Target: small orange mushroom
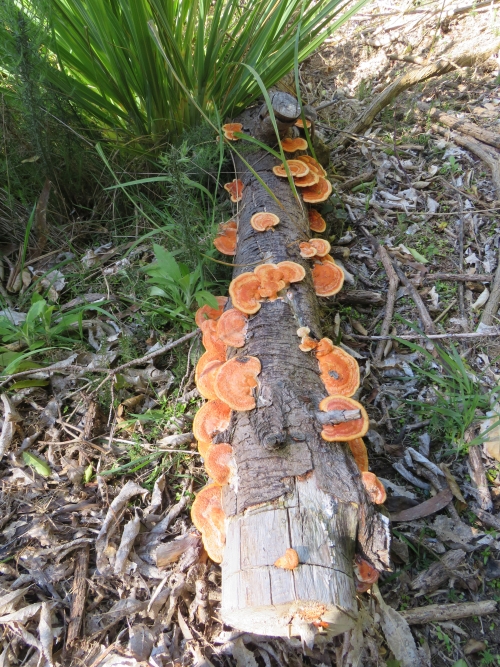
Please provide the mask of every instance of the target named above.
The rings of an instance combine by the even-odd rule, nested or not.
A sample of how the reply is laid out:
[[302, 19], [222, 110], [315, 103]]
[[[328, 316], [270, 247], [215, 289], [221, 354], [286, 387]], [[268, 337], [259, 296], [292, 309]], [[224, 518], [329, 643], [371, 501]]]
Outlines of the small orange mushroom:
[[361, 418], [335, 424], [327, 424], [323, 426], [321, 437], [328, 442], [347, 442], [362, 437], [367, 433], [369, 426], [369, 419], [366, 411], [360, 403], [346, 396], [328, 396], [320, 402], [319, 406], [320, 410], [327, 412], [337, 410], [359, 410], [361, 414]]
[[310, 171], [306, 176], [302, 177], [293, 177], [294, 182], [297, 187], [302, 188], [310, 187], [318, 183], [320, 176], [314, 172]]
[[215, 352], [211, 351], [212, 352], [205, 352], [200, 358], [196, 366], [195, 377], [195, 383], [197, 382], [198, 378], [204, 371], [209, 363], [213, 361], [218, 361], [225, 362], [225, 355], [222, 357]]
[[302, 155], [296, 158], [308, 165], [309, 169], [315, 173], [316, 173], [321, 177], [326, 177], [327, 173], [320, 163], [316, 159], [311, 156], [307, 155]]
[[214, 246], [223, 254], [229, 255], [233, 255], [236, 253], [237, 233], [237, 223], [231, 219], [229, 222], [219, 224], [218, 233], [213, 242]]
[[[303, 129], [304, 125], [302, 118], [300, 118], [295, 122], [295, 126], [296, 126]], [[311, 122], [309, 119], [306, 119], [306, 124], [307, 128], [310, 128], [312, 123]]]
[[326, 222], [317, 210], [313, 209], [309, 209], [308, 214], [310, 229], [315, 232], [320, 233], [324, 232], [326, 229]]
[[344, 281], [344, 273], [336, 264], [326, 261], [328, 262], [319, 262], [315, 264], [312, 270], [312, 276], [316, 295], [325, 297], [337, 294], [342, 288]]
[[[303, 162], [297, 159], [286, 160], [291, 175], [294, 177], [302, 177], [306, 176], [309, 172], [309, 167]], [[273, 167], [273, 173], [277, 176], [286, 178], [287, 174], [285, 168], [286, 167], [282, 164]]]
[[357, 438], [348, 442], [351, 452], [360, 472], [368, 472], [368, 466], [369, 468], [367, 449], [362, 438]]
[[224, 363], [218, 371], [215, 383], [215, 391], [220, 400], [227, 404], [232, 409], [238, 411], [246, 411], [254, 409], [257, 405], [253, 394], [253, 390], [258, 384], [257, 377], [261, 371], [261, 363], [257, 357], [247, 356], [237, 356]]
[[326, 354], [321, 354], [317, 355], [320, 372], [320, 377], [329, 395], [333, 395], [352, 396], [359, 389], [360, 379], [359, 366], [355, 358], [339, 347], [333, 346], [332, 350]]
[[286, 287], [285, 281], [281, 280], [277, 281], [270, 281], [263, 283], [261, 281], [261, 285], [259, 289], [259, 295], [263, 298], [267, 298], [273, 301], [277, 299], [280, 291]]
[[245, 339], [248, 327], [248, 316], [235, 308], [231, 308], [223, 313], [217, 322], [217, 334], [219, 339], [223, 341], [225, 345], [237, 348], [243, 347], [245, 343]]
[[330, 252], [331, 246], [327, 240], [319, 238], [314, 238], [310, 240], [310, 244], [315, 248], [317, 252], [317, 256], [321, 258], [325, 256]]
[[212, 307], [208, 305], [204, 305], [197, 310], [195, 316], [195, 322], [199, 328], [203, 322], [207, 320], [207, 319], [216, 320], [221, 316], [224, 308], [228, 300], [228, 298], [224, 296], [217, 296], [216, 299], [219, 306], [217, 309]]
[[233, 306], [242, 312], [248, 314], [255, 314], [261, 308], [260, 299], [260, 295], [258, 291], [260, 287], [260, 279], [252, 272], [245, 272], [233, 279], [229, 287], [229, 293], [231, 297]]
[[253, 215], [250, 220], [250, 224], [256, 231], [263, 232], [277, 225], [280, 221], [279, 217], [272, 213], [264, 212], [260, 212]]
[[321, 259], [323, 263], [327, 262], [332, 264], [336, 264], [334, 258], [329, 254], [324, 255]]
[[230, 422], [231, 412], [231, 408], [227, 404], [220, 400], [210, 400], [202, 406], [195, 416], [193, 422], [193, 433], [195, 438], [198, 442], [199, 450], [206, 449], [209, 444], [211, 444], [214, 436], [228, 428]]
[[374, 473], [369, 472], [365, 471], [366, 472], [362, 472], [362, 480], [366, 490], [370, 498], [374, 504], [383, 504], [386, 500], [387, 497], [384, 485], [382, 483]]
[[283, 261], [276, 264], [280, 271], [282, 279], [288, 284], [290, 283], [299, 282], [304, 279], [306, 273], [304, 267], [297, 263], [289, 261]]
[[219, 443], [210, 445], [204, 457], [204, 463], [206, 471], [209, 476], [217, 485], [222, 486], [229, 483], [232, 475], [232, 468], [231, 463], [233, 455], [233, 449], [231, 445], [226, 443]]
[[302, 337], [300, 346], [299, 347], [300, 350], [306, 352], [316, 349], [318, 342], [314, 340], [314, 339], [307, 335], [303, 337]]
[[285, 152], [294, 152], [298, 150], [307, 150], [308, 145], [306, 140], [297, 136], [296, 138], [286, 138], [282, 140], [281, 145]]
[[201, 533], [204, 546], [209, 556], [214, 562], [218, 563], [222, 562], [225, 539], [225, 522], [226, 516], [222, 507], [222, 495], [221, 486], [214, 484], [209, 484], [199, 491], [193, 503], [191, 510], [191, 518], [195, 526]]
[[335, 347], [331, 339], [327, 338], [322, 338], [319, 342], [317, 347], [316, 354], [317, 358], [327, 354], [333, 351], [334, 347]]
[[301, 242], [299, 245], [299, 249], [301, 257], [306, 258], [311, 258], [317, 255], [317, 249], [309, 242]]
[[358, 554], [356, 554], [354, 560], [354, 572], [357, 579], [361, 582], [372, 584], [377, 582], [379, 577], [379, 572], [369, 563]]
[[224, 189], [230, 193], [230, 198], [232, 202], [236, 203], [242, 199], [242, 193], [244, 189], [244, 183], [239, 179], [234, 179], [232, 182], [224, 184]]
[[307, 203], [320, 203], [326, 201], [332, 193], [332, 184], [325, 177], [320, 177], [318, 183], [307, 188], [302, 188], [302, 193], [303, 201]]
[[237, 141], [238, 138], [234, 136], [234, 132], [241, 132], [243, 128], [243, 125], [239, 123], [228, 123], [221, 126], [224, 133], [225, 138], [231, 141]]
[[216, 359], [208, 362], [200, 373], [197, 372], [195, 382], [199, 393], [205, 398], [209, 400], [214, 400], [218, 398], [214, 388], [216, 376], [219, 369], [226, 360], [222, 360]]
[[293, 548], [289, 548], [285, 550], [285, 554], [276, 560], [274, 564], [275, 567], [288, 570], [292, 570], [296, 568], [299, 564], [299, 558], [297, 553]]

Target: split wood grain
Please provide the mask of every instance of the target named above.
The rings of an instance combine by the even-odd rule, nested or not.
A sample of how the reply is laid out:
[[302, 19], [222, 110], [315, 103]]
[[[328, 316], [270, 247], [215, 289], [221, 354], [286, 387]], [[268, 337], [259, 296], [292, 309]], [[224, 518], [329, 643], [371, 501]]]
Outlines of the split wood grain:
[[89, 545], [85, 544], [82, 548], [75, 552], [75, 565], [73, 585], [73, 591], [70, 609], [70, 616], [66, 639], [66, 645], [69, 649], [74, 642], [78, 639], [82, 625], [83, 620], [87, 589], [87, 576], [89, 560]]
[[485, 600], [485, 601], [465, 603], [441, 604], [435, 604], [423, 607], [402, 611], [400, 613], [410, 625], [423, 624], [434, 622], [439, 622], [464, 618], [475, 616], [481, 616], [496, 613], [497, 609], [497, 603], [493, 600]]

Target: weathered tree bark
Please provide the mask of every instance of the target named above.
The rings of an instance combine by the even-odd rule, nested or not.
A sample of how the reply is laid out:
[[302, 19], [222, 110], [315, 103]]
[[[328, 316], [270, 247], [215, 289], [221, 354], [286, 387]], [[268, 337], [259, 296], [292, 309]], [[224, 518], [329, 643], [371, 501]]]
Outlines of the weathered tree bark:
[[[261, 149], [245, 154], [245, 159], [279, 199], [280, 207], [241, 161], [237, 161], [237, 176], [245, 185], [238, 217], [238, 239], [233, 278], [245, 271], [252, 271], [258, 263], [275, 263], [289, 259], [305, 266], [307, 278], [291, 285], [283, 298], [263, 303], [258, 313], [249, 319], [247, 341], [238, 354], [256, 356], [261, 362], [256, 410], [233, 413], [230, 429], [216, 437], [216, 441], [232, 443], [237, 467], [237, 483], [223, 488], [223, 503], [227, 518], [227, 533], [222, 572], [222, 616], [225, 622], [241, 630], [276, 636], [300, 636], [310, 645], [319, 629], [313, 623], [329, 624], [320, 634], [327, 639], [353, 627], [357, 614], [353, 576], [353, 558], [356, 550], [380, 570], [389, 569], [388, 546], [389, 541], [388, 520], [369, 502], [357, 467], [346, 444], [325, 442], [320, 438], [321, 424], [317, 417], [318, 404], [327, 394], [321, 381], [316, 356], [299, 351], [298, 327], [307, 326], [315, 338], [321, 338], [320, 313], [312, 282], [310, 264], [300, 257], [298, 243], [310, 237], [309, 222], [302, 202], [295, 199], [287, 180], [276, 178], [271, 169], [278, 161]], [[254, 108], [242, 117], [243, 131], [272, 146], [278, 143], [265, 111]], [[294, 99], [277, 92], [272, 99], [281, 135], [289, 129], [300, 114]], [[277, 214], [281, 222], [271, 231], [257, 232], [249, 225], [252, 214], [263, 210]], [[273, 563], [291, 547], [298, 553], [300, 565], [293, 570], [278, 569]]]

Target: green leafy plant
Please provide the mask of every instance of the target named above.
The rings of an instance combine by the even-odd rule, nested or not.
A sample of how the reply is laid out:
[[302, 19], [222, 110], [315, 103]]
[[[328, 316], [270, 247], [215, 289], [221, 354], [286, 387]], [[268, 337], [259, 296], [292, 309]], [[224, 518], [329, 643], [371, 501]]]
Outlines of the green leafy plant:
[[[242, 4], [237, 0], [102, 0], [32, 0], [22, 5], [26, 22], [49, 23], [45, 43], [50, 65], [45, 74], [49, 85], [72, 101], [78, 109], [107, 129], [109, 139], [116, 139], [116, 132], [129, 134], [145, 143], [155, 142], [168, 134], [179, 134], [182, 130], [199, 122], [201, 109], [211, 117], [217, 108], [222, 117], [239, 112], [260, 95], [259, 85], [244, 64], [256, 69], [267, 87], [271, 86], [293, 67], [296, 30], [301, 21], [298, 59], [300, 63], [317, 49], [340, 25], [354, 14], [367, 0], [359, 0], [347, 9], [343, 0], [320, 0], [315, 3], [306, 3], [301, 0], [250, 0]], [[159, 43], [152, 39], [147, 25], [152, 20]], [[190, 97], [195, 100], [199, 108], [191, 104]]]
[[500, 388], [485, 391], [480, 378], [467, 368], [455, 345], [448, 351], [435, 343], [433, 347], [436, 356], [423, 346], [401, 339], [397, 339], [399, 343], [421, 354], [425, 363], [412, 363], [411, 365], [417, 375], [432, 387], [433, 397], [429, 401], [417, 400], [406, 400], [406, 405], [412, 408], [421, 418], [430, 420], [429, 429], [434, 437], [441, 436], [446, 437], [447, 441], [462, 449], [483, 442], [484, 434], [466, 443], [465, 432], [477, 419], [477, 411], [485, 412], [489, 410], [492, 402], [500, 393]]
[[211, 285], [205, 283], [203, 276], [203, 266], [200, 262], [192, 272], [187, 265], [176, 261], [174, 254], [166, 250], [158, 244], [153, 245], [156, 262], [143, 269], [150, 277], [148, 282], [152, 285], [149, 292], [152, 297], [161, 297], [160, 305], [148, 304], [152, 309], [171, 320], [180, 321], [184, 324], [192, 325], [194, 314], [192, 309], [195, 302], [198, 307], [206, 304], [217, 309], [218, 305], [215, 297], [205, 288]]

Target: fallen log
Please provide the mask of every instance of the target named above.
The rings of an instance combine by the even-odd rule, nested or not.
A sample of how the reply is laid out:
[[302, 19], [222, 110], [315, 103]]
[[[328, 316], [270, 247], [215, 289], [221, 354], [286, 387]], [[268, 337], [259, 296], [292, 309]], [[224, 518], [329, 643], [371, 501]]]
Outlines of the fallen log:
[[[342, 633], [355, 626], [357, 611], [354, 570], [354, 556], [373, 572], [390, 569], [388, 519], [376, 510], [370, 499], [376, 489], [366, 486], [366, 474], [374, 484], [376, 476], [359, 470], [348, 442], [326, 442], [321, 435], [334, 424], [360, 423], [365, 410], [355, 401], [340, 408], [321, 405], [327, 394], [313, 350], [326, 340], [322, 338], [318, 300], [312, 278], [313, 263], [300, 255], [299, 244], [311, 239], [310, 219], [301, 198], [295, 196], [287, 180], [272, 173], [279, 162], [265, 150], [245, 150], [245, 162], [236, 159], [236, 176], [244, 187], [233, 185], [233, 201], [241, 197], [237, 217], [237, 241], [230, 301], [225, 306], [224, 315], [241, 307], [235, 286], [259, 269], [259, 264], [294, 263], [304, 277], [278, 289], [273, 299], [261, 299], [246, 321], [242, 340], [225, 352], [227, 360], [217, 373], [214, 387], [221, 402], [223, 369], [236, 360], [253, 370], [255, 391], [246, 393], [247, 407], [234, 407], [222, 430], [214, 435], [203, 455], [208, 470], [213, 449], [218, 446], [231, 456], [233, 475], [222, 487], [221, 497], [225, 534], [222, 561], [222, 617], [225, 623], [245, 632], [285, 637], [298, 636], [309, 645]], [[272, 147], [278, 143], [266, 107], [250, 109], [240, 119], [241, 131]], [[295, 99], [277, 92], [272, 99], [281, 139], [291, 129], [301, 113]], [[271, 213], [269, 231], [257, 231], [255, 215], [262, 212]], [[203, 489], [193, 504], [193, 523], [203, 508]], [[204, 492], [217, 496], [215, 485], [207, 486]], [[274, 192], [275, 200], [263, 186], [256, 175]], [[298, 348], [309, 343], [311, 352]], [[199, 440], [200, 451], [208, 444]], [[192, 431], [198, 432], [197, 417]], [[339, 377], [333, 370], [330, 377]]]

